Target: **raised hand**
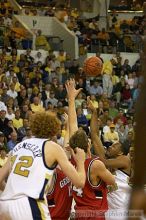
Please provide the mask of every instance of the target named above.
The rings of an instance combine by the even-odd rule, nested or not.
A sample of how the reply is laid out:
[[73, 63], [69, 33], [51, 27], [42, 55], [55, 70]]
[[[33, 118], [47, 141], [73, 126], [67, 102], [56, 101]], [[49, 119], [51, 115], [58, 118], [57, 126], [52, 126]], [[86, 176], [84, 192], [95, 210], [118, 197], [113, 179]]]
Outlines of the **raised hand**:
[[69, 81], [68, 79], [65, 85], [67, 92], [69, 101], [71, 99], [75, 99], [80, 92], [81, 92], [82, 88], [81, 88], [77, 90], [75, 88], [75, 80], [74, 79], [70, 79]]

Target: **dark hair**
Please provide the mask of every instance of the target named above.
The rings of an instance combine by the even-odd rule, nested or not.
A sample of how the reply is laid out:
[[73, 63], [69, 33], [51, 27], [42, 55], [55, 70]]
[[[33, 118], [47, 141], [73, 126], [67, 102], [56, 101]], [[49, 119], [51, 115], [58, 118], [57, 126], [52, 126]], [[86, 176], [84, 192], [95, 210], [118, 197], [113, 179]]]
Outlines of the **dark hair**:
[[71, 137], [69, 141], [69, 144], [70, 146], [73, 150], [78, 147], [78, 148], [83, 149], [87, 154], [88, 144], [88, 138], [85, 131], [80, 129], [74, 133]]

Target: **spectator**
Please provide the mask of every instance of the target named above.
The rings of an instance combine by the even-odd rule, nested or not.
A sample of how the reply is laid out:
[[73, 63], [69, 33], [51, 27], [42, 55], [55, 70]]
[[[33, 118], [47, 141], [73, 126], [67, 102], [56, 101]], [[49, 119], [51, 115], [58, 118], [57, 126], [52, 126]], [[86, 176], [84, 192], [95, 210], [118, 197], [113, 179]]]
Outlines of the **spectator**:
[[8, 100], [10, 96], [7, 94], [8, 88], [6, 86], [4, 87], [3, 88], [1, 96], [1, 101], [4, 103], [6, 103]]
[[128, 79], [126, 81], [130, 88], [131, 91], [134, 87], [134, 85], [135, 79], [133, 77], [132, 73], [129, 73], [128, 75]]
[[7, 151], [6, 142], [6, 138], [3, 132], [0, 132], [0, 150], [2, 150], [2, 149]]
[[45, 105], [47, 108], [47, 103], [50, 102], [51, 102], [51, 103], [55, 108], [57, 105], [58, 101], [55, 97], [55, 95], [54, 91], [50, 91], [50, 95], [49, 99], [46, 100]]
[[123, 63], [122, 68], [125, 74], [129, 74], [127, 73], [131, 72], [131, 66], [129, 64], [129, 60], [127, 59], [125, 59], [124, 64]]
[[64, 50], [60, 50], [56, 59], [61, 63], [61, 62], [65, 62], [66, 60], [66, 56]]
[[29, 106], [27, 104], [23, 103], [22, 106], [21, 111], [21, 115], [19, 116], [23, 119], [27, 118], [28, 116]]
[[[102, 126], [105, 126], [108, 118], [109, 118], [109, 109], [103, 109], [105, 110], [101, 109], [103, 110], [103, 115], [102, 113], [100, 117], [99, 117], [102, 123]], [[99, 102], [99, 104], [100, 104], [100, 103]], [[100, 108], [100, 105], [99, 106]]]
[[128, 109], [131, 109], [133, 104], [131, 92], [130, 87], [128, 84], [126, 84], [124, 90], [123, 88], [122, 97], [123, 101], [128, 104]]
[[27, 97], [27, 92], [25, 88], [22, 88], [18, 94], [17, 98], [18, 104], [20, 107], [21, 107], [24, 101]]
[[30, 107], [33, 113], [34, 112], [39, 112], [44, 111], [44, 109], [41, 105], [40, 103], [39, 105], [40, 101], [40, 100], [37, 96], [33, 98], [33, 102], [30, 106]]
[[59, 101], [62, 101], [65, 106], [66, 101], [65, 103], [66, 95], [66, 91], [63, 84], [59, 84], [59, 86], [56, 90], [55, 94], [55, 98]]
[[85, 100], [83, 96], [83, 93], [81, 91], [76, 98], [75, 100], [75, 104], [76, 110], [79, 106], [80, 108], [82, 104]]
[[97, 96], [98, 97], [100, 97], [103, 93], [103, 89], [100, 85], [98, 81], [97, 80], [93, 82], [93, 85], [89, 86], [88, 90], [89, 94], [93, 94]]
[[93, 30], [96, 30], [98, 33], [99, 28], [98, 27], [98, 23], [95, 19], [91, 19], [93, 20], [89, 23], [89, 28]]
[[20, 116], [20, 111], [18, 108], [15, 112], [15, 118], [11, 121], [13, 121], [13, 126], [17, 129], [18, 129], [23, 126], [23, 120]]
[[127, 137], [127, 133], [124, 125], [121, 125], [119, 128], [118, 132], [120, 144], [121, 142], [123, 144]]
[[29, 120], [25, 118], [24, 120], [23, 118], [23, 126], [18, 128], [17, 133], [18, 137], [18, 141], [22, 141], [22, 140], [26, 135], [26, 128], [30, 127], [29, 126]]
[[34, 62], [36, 63], [41, 62], [43, 65], [44, 63], [44, 57], [43, 57], [41, 52], [37, 52], [34, 58]]
[[0, 131], [4, 133], [5, 136], [7, 136], [8, 123], [9, 121], [6, 117], [6, 110], [7, 112], [6, 108], [5, 106], [5, 108], [1, 108], [0, 111]]
[[134, 133], [131, 131], [129, 131], [126, 139], [123, 143], [123, 146], [125, 150], [125, 154], [128, 154], [129, 152], [129, 150], [133, 143], [134, 139]]
[[120, 109], [118, 115], [114, 120], [114, 123], [117, 123], [118, 119], [122, 119], [121, 120], [125, 126], [127, 123], [127, 119], [124, 115], [124, 113], [122, 109]]
[[15, 115], [12, 108], [10, 107], [7, 108], [6, 118], [8, 118], [8, 120], [13, 120], [15, 117]]
[[103, 71], [102, 69], [103, 75], [103, 92], [107, 94], [108, 97], [111, 97], [112, 91], [113, 90], [112, 77], [111, 79], [114, 65], [116, 65], [117, 61], [114, 57], [109, 61], [106, 61], [103, 65]]
[[117, 132], [115, 130], [115, 126], [116, 125], [112, 124], [110, 126], [110, 131], [104, 133], [104, 142], [108, 142], [113, 143], [119, 141], [119, 137]]
[[17, 93], [20, 92], [20, 88], [21, 86], [19, 82], [18, 83], [18, 79], [15, 75], [12, 79], [12, 83], [14, 84], [14, 89]]
[[22, 140], [24, 140], [34, 137], [32, 134], [32, 132], [30, 128], [31, 127], [26, 127], [25, 130], [26, 134], [23, 138]]
[[94, 107], [94, 108], [98, 108], [98, 101], [96, 100], [96, 96], [93, 94], [91, 94], [90, 97], [92, 103]]
[[7, 95], [13, 98], [14, 100], [18, 95], [16, 91], [15, 92], [15, 87], [14, 83], [11, 83], [10, 86], [9, 90], [7, 91]]
[[76, 109], [77, 115], [78, 128], [79, 127], [83, 128], [88, 134], [88, 121], [86, 117], [83, 113], [83, 111], [81, 107], [79, 107]]
[[116, 108], [116, 104], [114, 100], [111, 100], [109, 110], [109, 117], [113, 119], [116, 117], [117, 117], [118, 113], [118, 109]]
[[48, 42], [46, 37], [43, 35], [42, 36], [42, 31], [40, 30], [38, 30], [38, 36], [37, 34], [35, 43], [37, 51], [39, 49], [43, 49], [49, 51], [51, 50], [51, 48]]
[[108, 133], [106, 132], [110, 132], [110, 126], [112, 123], [112, 119], [110, 118], [108, 118], [106, 122], [106, 124], [107, 125], [103, 126], [103, 134]]
[[27, 49], [26, 52], [26, 56], [25, 54], [26, 59], [28, 62], [32, 62], [34, 58], [31, 56], [31, 49]]
[[7, 147], [9, 151], [13, 150], [13, 149], [17, 143], [17, 133], [16, 132], [12, 132], [10, 135], [10, 139], [7, 143]]

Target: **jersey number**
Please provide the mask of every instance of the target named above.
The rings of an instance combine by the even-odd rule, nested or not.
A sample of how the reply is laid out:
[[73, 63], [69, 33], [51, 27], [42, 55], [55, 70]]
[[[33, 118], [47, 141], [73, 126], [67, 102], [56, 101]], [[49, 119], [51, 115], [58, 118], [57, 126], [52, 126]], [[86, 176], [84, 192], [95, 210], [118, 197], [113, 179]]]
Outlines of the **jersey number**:
[[[30, 172], [28, 168], [30, 168], [32, 166], [33, 162], [33, 160], [34, 160], [32, 156], [21, 156], [19, 159], [19, 163], [18, 161], [14, 169], [13, 173], [14, 173], [21, 176], [28, 177], [28, 176]], [[12, 162], [13, 165], [17, 157], [17, 155], [16, 155], [14, 156], [13, 156], [11, 160]]]

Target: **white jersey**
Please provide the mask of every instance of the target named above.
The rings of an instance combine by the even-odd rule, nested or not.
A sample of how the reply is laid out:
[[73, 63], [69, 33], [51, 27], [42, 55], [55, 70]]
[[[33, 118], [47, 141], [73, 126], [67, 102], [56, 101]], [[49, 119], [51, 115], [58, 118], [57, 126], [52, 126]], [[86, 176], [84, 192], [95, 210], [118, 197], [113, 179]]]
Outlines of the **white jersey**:
[[[131, 187], [129, 185], [129, 177], [126, 173], [121, 170], [116, 170], [114, 174], [115, 176], [116, 187], [110, 192], [109, 192], [107, 197], [108, 201], [108, 210], [106, 219], [112, 220], [113, 219], [126, 219], [125, 213], [128, 208], [129, 201], [130, 197], [130, 191]], [[113, 212], [113, 216], [112, 214]]]
[[38, 199], [42, 200], [44, 197], [44, 192], [46, 188], [51, 181], [54, 171], [52, 168], [50, 170], [47, 166], [44, 159], [44, 146], [46, 141], [48, 141], [44, 139], [32, 138], [23, 141], [16, 145], [12, 151], [12, 162], [13, 164], [12, 169], [10, 174], [4, 191], [1, 195], [0, 200], [7, 200], [16, 199], [20, 198], [24, 196], [30, 197], [34, 199]]

